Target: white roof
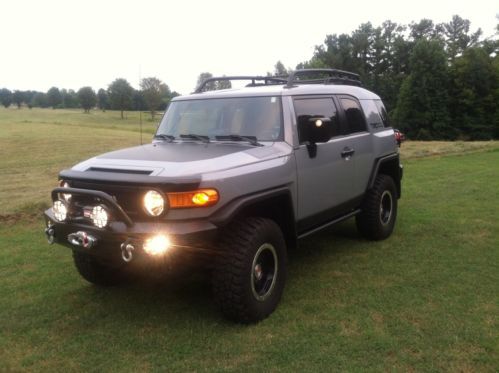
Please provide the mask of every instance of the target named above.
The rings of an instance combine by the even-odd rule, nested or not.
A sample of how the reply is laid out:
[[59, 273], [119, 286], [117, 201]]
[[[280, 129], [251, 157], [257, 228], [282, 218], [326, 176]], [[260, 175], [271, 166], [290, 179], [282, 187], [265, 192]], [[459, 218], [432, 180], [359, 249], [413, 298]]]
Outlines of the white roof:
[[288, 88], [284, 85], [271, 85], [251, 87], [246, 87], [204, 92], [181, 96], [174, 98], [173, 101], [186, 100], [237, 97], [260, 96], [286, 96], [309, 95], [334, 94], [345, 94], [353, 96], [360, 100], [365, 99], [380, 99], [379, 96], [368, 90], [361, 87], [346, 85], [322, 84], [304, 84]]

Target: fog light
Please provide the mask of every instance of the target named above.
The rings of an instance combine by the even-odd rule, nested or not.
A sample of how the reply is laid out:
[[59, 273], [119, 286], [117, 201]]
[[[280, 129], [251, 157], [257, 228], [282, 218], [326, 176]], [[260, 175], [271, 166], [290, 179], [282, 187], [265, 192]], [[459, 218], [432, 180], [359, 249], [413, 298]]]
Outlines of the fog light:
[[156, 256], [163, 255], [170, 247], [170, 240], [164, 235], [157, 235], [153, 237], [146, 240], [143, 245], [143, 248], [146, 253], [152, 256]]
[[94, 225], [98, 227], [98, 228], [102, 228], [106, 226], [107, 224], [109, 219], [108, 214], [106, 210], [103, 206], [100, 205], [93, 207], [90, 217]]
[[67, 217], [67, 207], [62, 201], [58, 200], [54, 202], [53, 207], [53, 211], [55, 219], [59, 221], [64, 221]]

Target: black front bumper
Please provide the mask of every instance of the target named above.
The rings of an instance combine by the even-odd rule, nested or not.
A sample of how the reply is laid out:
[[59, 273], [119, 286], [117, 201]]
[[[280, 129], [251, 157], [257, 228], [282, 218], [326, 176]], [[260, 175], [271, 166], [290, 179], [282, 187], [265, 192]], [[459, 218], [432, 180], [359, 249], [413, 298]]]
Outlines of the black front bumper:
[[[143, 249], [143, 244], [147, 239], [159, 234], [167, 236], [171, 244], [169, 251], [173, 254], [184, 254], [193, 255], [209, 253], [209, 245], [216, 237], [218, 230], [217, 226], [205, 219], [174, 221], [157, 220], [134, 222], [109, 194], [98, 191], [69, 188], [55, 188], [52, 193], [52, 200], [57, 200], [60, 193], [87, 195], [95, 199], [100, 204], [104, 204], [111, 212], [113, 218], [105, 228], [98, 228], [90, 222], [80, 218], [74, 218], [69, 217], [64, 221], [60, 222], [55, 218], [52, 208], [47, 209], [44, 213], [46, 224], [46, 233], [50, 241], [57, 243], [78, 251], [84, 252], [107, 261], [123, 261], [123, 250], [126, 245], [131, 243], [134, 247], [133, 254], [133, 261], [156, 260], [150, 257]], [[76, 243], [68, 237], [79, 232], [94, 239], [93, 244], [86, 246], [81, 243]]]

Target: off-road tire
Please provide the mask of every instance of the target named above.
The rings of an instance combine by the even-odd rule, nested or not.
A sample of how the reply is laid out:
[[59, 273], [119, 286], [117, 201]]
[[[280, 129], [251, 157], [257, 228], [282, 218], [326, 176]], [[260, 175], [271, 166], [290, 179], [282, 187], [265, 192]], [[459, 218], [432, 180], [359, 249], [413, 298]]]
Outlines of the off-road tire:
[[[361, 212], [356, 217], [356, 224], [359, 231], [365, 238], [372, 240], [382, 240], [388, 238], [393, 231], [397, 214], [397, 190], [394, 181], [390, 176], [383, 174], [379, 174], [376, 178], [373, 187], [367, 193], [361, 207]], [[387, 207], [383, 212], [383, 205], [387, 206], [389, 200], [391, 204], [391, 209], [388, 216]]]
[[[249, 217], [235, 222], [224, 233], [219, 243], [219, 253], [212, 277], [214, 297], [224, 316], [233, 321], [246, 324], [257, 322], [264, 319], [274, 311], [278, 304], [282, 295], [286, 279], [287, 267], [287, 257], [285, 240], [280, 228], [274, 221], [265, 218]], [[267, 267], [269, 271], [261, 270], [260, 277], [269, 289], [266, 294], [264, 285], [260, 287], [257, 268], [263, 256], [267, 256], [267, 264], [261, 264], [260, 269]], [[274, 276], [270, 275], [273, 259], [277, 259]], [[268, 285], [269, 277], [273, 278], [273, 285]], [[256, 293], [258, 288], [262, 293]], [[262, 276], [266, 276], [267, 280]]]
[[82, 277], [90, 283], [101, 286], [114, 286], [123, 282], [125, 277], [123, 272], [118, 268], [107, 265], [99, 261], [90, 255], [77, 251], [73, 251], [73, 258], [75, 266]]

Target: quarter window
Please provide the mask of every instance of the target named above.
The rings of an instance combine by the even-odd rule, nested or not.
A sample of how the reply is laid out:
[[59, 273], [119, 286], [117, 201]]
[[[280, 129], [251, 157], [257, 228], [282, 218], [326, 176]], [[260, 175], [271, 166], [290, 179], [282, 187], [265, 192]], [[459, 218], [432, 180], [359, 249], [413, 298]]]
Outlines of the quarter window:
[[388, 119], [388, 115], [384, 105], [381, 100], [376, 100], [374, 101], [378, 109], [379, 114], [382, 120], [384, 127], [390, 127], [390, 124]]
[[349, 98], [341, 98], [341, 102], [343, 107], [345, 111], [347, 122], [347, 134], [359, 132], [366, 131], [366, 125], [364, 116], [362, 111], [357, 101]]

